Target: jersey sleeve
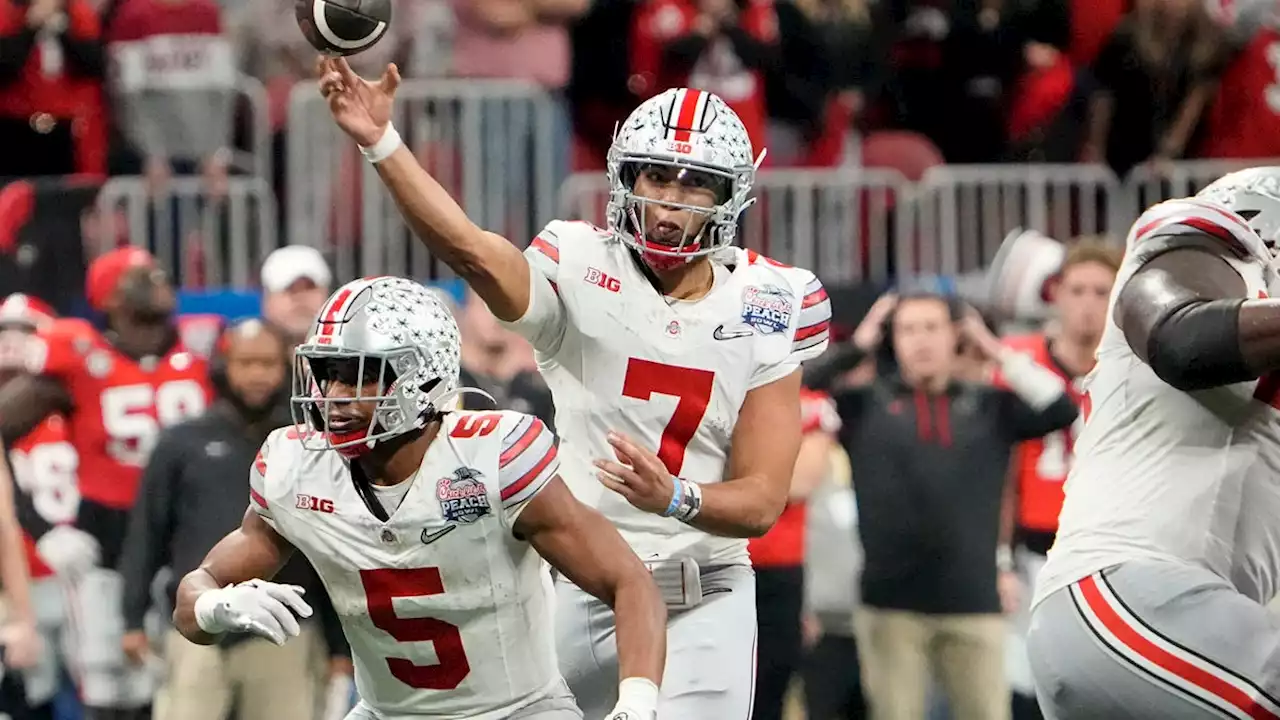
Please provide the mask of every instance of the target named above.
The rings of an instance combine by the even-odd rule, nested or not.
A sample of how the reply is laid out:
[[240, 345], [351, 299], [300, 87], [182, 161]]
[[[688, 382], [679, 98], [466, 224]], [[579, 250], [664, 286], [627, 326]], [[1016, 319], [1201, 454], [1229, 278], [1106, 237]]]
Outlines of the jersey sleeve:
[[503, 413], [503, 418], [499, 430], [503, 433], [499, 461], [499, 482], [502, 507], [508, 522], [513, 523], [530, 500], [546, 487], [559, 471], [559, 465], [557, 439], [541, 420], [533, 416], [508, 411]]
[[559, 278], [560, 242], [568, 231], [568, 223], [561, 221], [552, 221], [532, 240], [523, 254], [530, 267], [530, 290], [529, 305], [522, 317], [514, 321], [501, 323], [528, 340], [538, 352], [550, 355], [558, 349], [566, 328], [566, 311], [560, 297]]
[[780, 362], [763, 365], [752, 376], [749, 388], [754, 389], [773, 382], [794, 372], [803, 362], [819, 356], [827, 349], [829, 342], [831, 314], [831, 305], [827, 293], [820, 280], [809, 271], [789, 267], [787, 272], [797, 274], [792, 279], [798, 301], [795, 326], [788, 352]]
[[[267, 499], [266, 485], [268, 469], [268, 461], [274, 447], [284, 430], [276, 430], [269, 435], [260, 448], [249, 470], [249, 507], [261, 517], [273, 529], [277, 529], [272, 509]], [[283, 461], [283, 456], [277, 459]]]
[[37, 334], [28, 345], [26, 361], [28, 371], [33, 374], [42, 375], [59, 381], [63, 381], [77, 374], [78, 367], [83, 365], [75, 348], [78, 328], [69, 326], [65, 323], [75, 321], [58, 321], [48, 330]]
[[1217, 254], [1225, 254], [1240, 260], [1254, 259], [1265, 263], [1270, 262], [1269, 254], [1261, 240], [1242, 218], [1215, 204], [1196, 198], [1187, 198], [1163, 202], [1147, 210], [1135, 223], [1128, 236], [1125, 261], [1140, 265], [1165, 252], [1182, 247], [1199, 248]]

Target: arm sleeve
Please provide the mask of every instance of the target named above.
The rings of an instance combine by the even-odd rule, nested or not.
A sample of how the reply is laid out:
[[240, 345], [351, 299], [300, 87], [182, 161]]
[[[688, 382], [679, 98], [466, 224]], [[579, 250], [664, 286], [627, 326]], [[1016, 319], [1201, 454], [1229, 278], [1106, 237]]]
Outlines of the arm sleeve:
[[1027, 440], [1042, 437], [1052, 432], [1070, 427], [1078, 415], [1078, 409], [1068, 394], [1064, 391], [1046, 405], [1037, 406], [1029, 403], [1013, 391], [1001, 390], [993, 390], [997, 395], [1000, 419], [1005, 428], [1005, 433], [1014, 440]]
[[816, 362], [812, 362], [806, 365], [804, 375], [804, 386], [819, 391], [829, 391], [838, 378], [857, 367], [868, 357], [868, 353], [850, 342], [835, 347]]
[[560, 465], [558, 455], [557, 439], [539, 418], [519, 413], [505, 412], [498, 431], [503, 433], [499, 463], [499, 484], [503, 511], [509, 523], [513, 524], [530, 500], [535, 496], [557, 475]]
[[259, 516], [263, 518], [272, 529], [278, 531], [275, 520], [268, 502], [265, 484], [267, 469], [267, 459], [276, 434], [273, 432], [262, 445], [249, 470], [249, 505]]
[[797, 293], [800, 299], [790, 350], [781, 362], [763, 365], [755, 371], [748, 389], [761, 387], [791, 374], [805, 361], [820, 356], [828, 348], [831, 313], [831, 306], [827, 293], [820, 280], [808, 271], [797, 271], [803, 273], [802, 291]]
[[175, 428], [160, 437], [143, 472], [140, 491], [130, 515], [129, 524], [122, 550], [120, 571], [124, 584], [123, 611], [126, 630], [140, 630], [144, 628], [144, 618], [150, 603], [150, 588], [156, 572], [167, 563], [166, 555], [171, 537], [171, 512], [176, 482], [182, 471], [183, 452], [178, 434], [181, 428]]
[[1270, 255], [1255, 232], [1240, 218], [1207, 201], [1195, 198], [1187, 198], [1163, 202], [1147, 210], [1135, 223], [1127, 239], [1125, 257], [1126, 261], [1141, 265], [1170, 250], [1182, 248], [1196, 248], [1220, 255], [1226, 253], [1240, 259], [1253, 258], [1269, 264]]
[[565, 308], [559, 294], [558, 278], [560, 242], [567, 224], [561, 221], [552, 221], [531, 242], [524, 254], [530, 266], [530, 294], [529, 305], [522, 317], [512, 322], [501, 322], [502, 325], [522, 336], [540, 353], [551, 355], [557, 351], [565, 333], [567, 320]]

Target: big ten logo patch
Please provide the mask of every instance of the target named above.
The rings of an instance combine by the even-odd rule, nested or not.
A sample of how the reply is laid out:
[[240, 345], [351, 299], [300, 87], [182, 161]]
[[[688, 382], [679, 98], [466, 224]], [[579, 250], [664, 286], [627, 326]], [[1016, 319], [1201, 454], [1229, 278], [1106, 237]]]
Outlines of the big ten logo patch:
[[744, 323], [754, 328], [762, 334], [783, 332], [789, 326], [793, 312], [793, 304], [788, 292], [784, 289], [773, 285], [749, 286], [744, 290], [743, 299], [742, 319]]
[[620, 292], [620, 281], [593, 267], [589, 267], [584, 279], [588, 283], [615, 293]]
[[303, 494], [296, 495], [296, 508], [300, 509], [326, 513], [333, 513], [335, 509], [334, 502], [330, 499]]
[[491, 510], [486, 488], [481, 480], [481, 474], [476, 468], [460, 467], [453, 471], [452, 477], [441, 478], [437, 482], [437, 494], [443, 517], [451, 522], [471, 523], [488, 514]]

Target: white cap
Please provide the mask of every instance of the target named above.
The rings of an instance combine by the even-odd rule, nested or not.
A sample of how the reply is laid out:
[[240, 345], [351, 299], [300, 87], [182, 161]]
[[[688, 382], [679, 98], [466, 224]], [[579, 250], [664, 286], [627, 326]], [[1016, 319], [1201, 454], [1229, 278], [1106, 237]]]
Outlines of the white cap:
[[289, 245], [273, 251], [264, 262], [261, 272], [261, 285], [266, 292], [282, 292], [301, 279], [309, 279], [321, 288], [328, 289], [332, 280], [330, 269], [320, 252], [313, 247], [302, 245]]

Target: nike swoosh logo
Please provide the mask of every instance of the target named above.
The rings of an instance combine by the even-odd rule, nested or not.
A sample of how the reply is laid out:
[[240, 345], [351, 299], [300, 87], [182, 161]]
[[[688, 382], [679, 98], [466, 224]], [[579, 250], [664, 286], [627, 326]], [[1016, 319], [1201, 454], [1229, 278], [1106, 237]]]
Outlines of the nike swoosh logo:
[[750, 329], [742, 328], [736, 330], [726, 331], [725, 327], [722, 323], [714, 330], [713, 335], [714, 339], [721, 341], [725, 341], [740, 338], [753, 336], [754, 332]]
[[456, 529], [457, 526], [452, 525], [433, 532], [429, 532], [424, 528], [420, 537], [421, 542], [425, 545], [430, 544], [441, 538]]

